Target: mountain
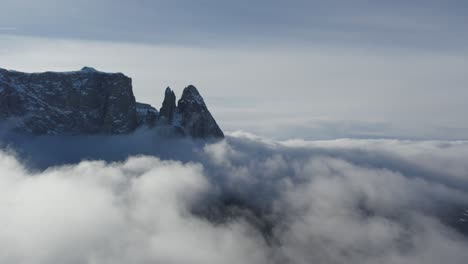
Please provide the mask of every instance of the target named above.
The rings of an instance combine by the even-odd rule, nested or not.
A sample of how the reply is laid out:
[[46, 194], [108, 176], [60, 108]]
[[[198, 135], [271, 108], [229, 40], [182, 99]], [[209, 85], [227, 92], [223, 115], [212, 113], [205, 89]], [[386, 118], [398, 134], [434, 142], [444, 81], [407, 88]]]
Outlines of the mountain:
[[18, 133], [25, 133], [37, 135], [49, 135], [108, 134], [128, 134], [141, 127], [147, 127], [170, 134], [198, 138], [221, 138], [225, 136], [212, 116], [198, 90], [192, 85], [185, 88], [181, 98], [176, 106], [176, 96], [170, 88], [166, 89], [164, 100], [160, 111], [150, 105], [136, 102], [133, 92], [131, 79], [121, 73], [105, 73], [89, 67], [85, 67], [79, 71], [59, 72], [29, 73], [0, 69], [0, 125]]

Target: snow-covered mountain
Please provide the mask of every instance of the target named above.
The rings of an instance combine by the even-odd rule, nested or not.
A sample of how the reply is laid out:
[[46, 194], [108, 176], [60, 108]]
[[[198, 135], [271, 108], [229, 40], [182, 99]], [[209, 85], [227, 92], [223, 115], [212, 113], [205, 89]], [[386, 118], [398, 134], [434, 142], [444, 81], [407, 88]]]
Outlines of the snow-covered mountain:
[[67, 134], [128, 134], [140, 127], [145, 126], [172, 134], [183, 135], [198, 138], [218, 138], [225, 136], [210, 113], [197, 89], [191, 85], [185, 88], [181, 98], [176, 106], [176, 96], [170, 88], [166, 89], [163, 105], [160, 112], [150, 105], [136, 102], [132, 88], [132, 79], [121, 73], [109, 73], [101, 72], [89, 67], [85, 67], [79, 71], [62, 72], [26, 73], [8, 70], [0, 69], [0, 121], [3, 127], [8, 127], [16, 132], [28, 133], [37, 135], [50, 134], [54, 135]]

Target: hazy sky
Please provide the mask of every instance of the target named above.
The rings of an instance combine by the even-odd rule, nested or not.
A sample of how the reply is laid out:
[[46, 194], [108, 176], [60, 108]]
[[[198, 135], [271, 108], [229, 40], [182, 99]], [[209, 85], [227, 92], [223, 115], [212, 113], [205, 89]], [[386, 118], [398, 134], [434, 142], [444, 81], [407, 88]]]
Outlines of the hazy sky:
[[123, 72], [133, 78], [134, 90], [138, 100], [160, 107], [164, 88], [169, 85], [180, 95], [182, 88], [191, 83], [199, 87], [215, 117], [225, 131], [244, 130], [276, 138], [394, 137], [401, 138], [438, 138], [451, 139], [468, 138], [468, 125], [466, 121], [468, 90], [468, 4], [464, 1], [305, 1], [245, 1], [186, 0], [158, 1], [114, 1], [3, 0], [0, 12], [0, 67], [28, 71], [61, 70], [74, 70], [86, 65], [105, 71]]

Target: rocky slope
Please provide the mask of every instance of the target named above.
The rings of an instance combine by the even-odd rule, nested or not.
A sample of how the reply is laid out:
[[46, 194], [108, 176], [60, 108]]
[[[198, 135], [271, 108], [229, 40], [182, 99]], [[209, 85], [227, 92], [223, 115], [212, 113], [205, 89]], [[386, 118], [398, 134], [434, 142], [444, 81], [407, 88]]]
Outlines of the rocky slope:
[[194, 86], [185, 87], [182, 97], [176, 106], [176, 96], [170, 88], [166, 89], [164, 101], [160, 112], [150, 105], [136, 102], [132, 88], [132, 82], [130, 78], [121, 73], [106, 73], [87, 67], [79, 71], [65, 72], [26, 73], [0, 69], [0, 124], [16, 132], [27, 133], [38, 135], [49, 134], [55, 135], [66, 134], [125, 134], [130, 133], [143, 126], [154, 128], [159, 131], [169, 131], [173, 134], [188, 136], [196, 138], [219, 138], [225, 136], [221, 130], [207, 108], [200, 94]]

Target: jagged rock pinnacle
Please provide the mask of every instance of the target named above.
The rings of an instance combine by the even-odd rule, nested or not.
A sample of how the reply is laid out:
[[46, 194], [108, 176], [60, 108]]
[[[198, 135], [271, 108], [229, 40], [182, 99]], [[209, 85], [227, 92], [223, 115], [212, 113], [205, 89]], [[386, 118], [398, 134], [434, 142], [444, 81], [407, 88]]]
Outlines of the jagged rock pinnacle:
[[179, 105], [180, 103], [188, 105], [189, 104], [193, 105], [197, 105], [201, 107], [206, 107], [205, 103], [202, 97], [196, 87], [192, 85], [188, 85], [183, 91], [183, 93], [179, 101]]
[[174, 93], [170, 88], [171, 87], [167, 87], [165, 91], [165, 95], [164, 100], [162, 104], [162, 106], [160, 110], [160, 123], [163, 124], [171, 124], [174, 118], [174, 116], [176, 109], [176, 97]]
[[178, 113], [181, 118], [181, 125], [184, 129], [186, 134], [198, 138], [208, 138], [210, 137], [221, 138], [225, 136], [219, 127], [206, 106], [202, 97], [194, 85], [189, 85], [184, 90], [181, 98], [178, 102], [178, 107], [177, 105]]

